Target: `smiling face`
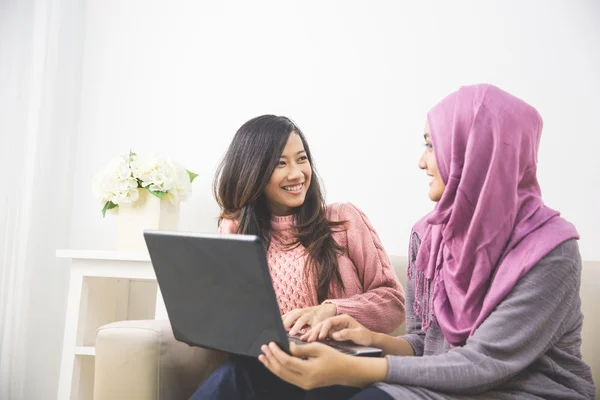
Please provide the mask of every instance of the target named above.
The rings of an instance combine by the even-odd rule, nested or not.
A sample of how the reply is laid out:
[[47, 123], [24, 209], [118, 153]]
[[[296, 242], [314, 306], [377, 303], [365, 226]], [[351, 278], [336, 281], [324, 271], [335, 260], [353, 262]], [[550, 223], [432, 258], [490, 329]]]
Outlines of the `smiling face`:
[[426, 174], [431, 178], [429, 185], [430, 187], [428, 196], [433, 202], [438, 202], [441, 198], [445, 189], [445, 185], [439, 171], [436, 160], [433, 145], [431, 138], [429, 124], [426, 122], [424, 136], [426, 148], [418, 163], [420, 169], [425, 170]]
[[293, 131], [289, 136], [285, 147], [267, 185], [264, 190], [264, 194], [267, 202], [267, 206], [271, 214], [278, 216], [292, 215], [295, 208], [299, 207], [304, 203], [308, 189], [310, 186], [312, 174], [312, 169], [301, 139], [299, 135]]

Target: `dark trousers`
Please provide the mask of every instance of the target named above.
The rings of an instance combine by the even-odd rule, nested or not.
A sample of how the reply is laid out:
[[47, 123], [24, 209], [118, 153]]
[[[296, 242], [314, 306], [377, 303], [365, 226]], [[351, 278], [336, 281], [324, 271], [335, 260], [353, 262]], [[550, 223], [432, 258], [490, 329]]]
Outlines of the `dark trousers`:
[[290, 400], [344, 400], [352, 398], [354, 400], [387, 400], [392, 399], [387, 393], [376, 388], [370, 388], [362, 391], [358, 388], [343, 386], [332, 386], [306, 391], [282, 380], [275, 376], [256, 359], [251, 357], [231, 356], [229, 360], [223, 364], [199, 387], [190, 400], [277, 400], [281, 399]]

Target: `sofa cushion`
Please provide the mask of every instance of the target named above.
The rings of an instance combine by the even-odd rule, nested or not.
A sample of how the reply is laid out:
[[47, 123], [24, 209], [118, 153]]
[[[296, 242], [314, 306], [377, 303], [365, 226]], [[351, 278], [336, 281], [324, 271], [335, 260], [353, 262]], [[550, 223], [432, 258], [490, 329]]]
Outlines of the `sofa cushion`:
[[223, 362], [226, 356], [222, 353], [196, 347], [191, 347], [184, 343], [175, 340], [168, 320], [147, 320], [145, 321], [122, 321], [104, 325], [98, 329], [96, 339], [96, 349], [94, 393], [94, 400], [135, 399], [152, 399], [169, 400], [188, 399], [203, 380]]

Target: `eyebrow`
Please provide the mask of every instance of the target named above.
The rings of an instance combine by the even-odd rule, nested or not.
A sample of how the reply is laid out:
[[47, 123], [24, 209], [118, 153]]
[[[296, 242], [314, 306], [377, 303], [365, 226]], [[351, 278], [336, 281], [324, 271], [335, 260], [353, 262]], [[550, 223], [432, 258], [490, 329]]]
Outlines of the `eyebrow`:
[[430, 134], [428, 133], [424, 133], [424, 138], [425, 140], [430, 139]]
[[[301, 150], [299, 151], [294, 155], [296, 156], [300, 155], [302, 153], [306, 153], [306, 151], [305, 150]], [[280, 158], [287, 158], [287, 156], [283, 155], [281, 155]]]

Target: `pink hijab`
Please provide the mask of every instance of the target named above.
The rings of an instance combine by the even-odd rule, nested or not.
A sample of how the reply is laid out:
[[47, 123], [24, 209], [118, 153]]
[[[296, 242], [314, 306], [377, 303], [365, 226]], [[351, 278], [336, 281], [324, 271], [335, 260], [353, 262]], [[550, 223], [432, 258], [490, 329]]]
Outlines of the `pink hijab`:
[[413, 230], [421, 240], [417, 256], [409, 273], [415, 284], [416, 292], [414, 309], [426, 331], [432, 319], [436, 320], [447, 341], [454, 346], [463, 345], [466, 341], [527, 272], [558, 245], [567, 240], [579, 237], [575, 227], [560, 217], [558, 213], [544, 205], [536, 176], [537, 156], [542, 126], [541, 117], [533, 107], [496, 87], [484, 84], [464, 87], [446, 97], [428, 113], [430, 133], [439, 170], [447, 188], [432, 212], [416, 224]]

